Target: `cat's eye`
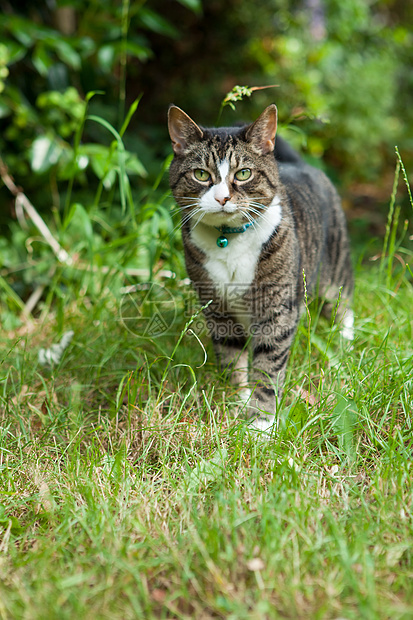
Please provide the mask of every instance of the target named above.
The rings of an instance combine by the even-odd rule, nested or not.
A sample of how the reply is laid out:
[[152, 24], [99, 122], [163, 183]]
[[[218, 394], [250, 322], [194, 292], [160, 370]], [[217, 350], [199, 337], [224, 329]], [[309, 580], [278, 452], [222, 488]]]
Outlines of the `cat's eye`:
[[201, 182], [205, 182], [209, 181], [211, 175], [206, 170], [202, 169], [195, 169], [194, 171], [194, 175], [195, 179]]
[[252, 173], [251, 169], [247, 168], [240, 170], [236, 172], [234, 176], [236, 180], [241, 181], [245, 181], [251, 178]]

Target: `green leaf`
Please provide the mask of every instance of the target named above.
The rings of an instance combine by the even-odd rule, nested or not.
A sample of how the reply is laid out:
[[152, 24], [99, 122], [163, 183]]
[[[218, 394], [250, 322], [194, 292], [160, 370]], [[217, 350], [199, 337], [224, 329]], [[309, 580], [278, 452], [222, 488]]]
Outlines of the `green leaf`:
[[201, 14], [202, 12], [202, 4], [201, 0], [178, 0], [181, 4], [192, 11], [197, 14]]
[[147, 47], [129, 40], [126, 45], [126, 50], [128, 55], [135, 57], [142, 61], [145, 61], [152, 57], [153, 57], [153, 52]]
[[355, 430], [358, 420], [358, 409], [354, 401], [340, 394], [339, 395], [334, 410], [334, 419], [331, 428], [336, 435], [338, 440], [339, 446], [350, 460], [356, 457], [355, 447], [355, 440], [354, 438]]
[[78, 156], [88, 158], [94, 172], [99, 179], [103, 179], [106, 174], [107, 174], [109, 167], [111, 155], [109, 148], [105, 146], [96, 144], [86, 144], [80, 146], [78, 150]]
[[91, 99], [97, 95], [105, 95], [105, 91], [97, 90], [93, 91], [90, 91], [86, 94], [85, 99], [86, 103], [88, 103]]
[[12, 114], [12, 110], [8, 104], [1, 98], [0, 99], [0, 119], [5, 118], [11, 115]]
[[70, 229], [71, 225], [78, 231], [80, 231], [83, 238], [86, 239], [90, 247], [93, 247], [94, 238], [93, 231], [93, 227], [91, 219], [85, 208], [79, 202], [72, 205], [66, 218], [64, 224], [66, 230]]
[[127, 158], [125, 164], [125, 169], [128, 174], [134, 174], [138, 175], [142, 177], [146, 177], [148, 173], [143, 165], [136, 155], [134, 154], [127, 153]]
[[9, 66], [21, 60], [26, 55], [27, 51], [27, 47], [16, 42], [12, 41], [7, 41], [8, 60], [7, 65]]
[[30, 162], [32, 170], [37, 173], [41, 174], [47, 171], [58, 162], [58, 161], [63, 149], [56, 141], [47, 136], [40, 136], [34, 140], [31, 149], [31, 155]]
[[35, 48], [32, 58], [32, 62], [39, 74], [45, 77], [48, 75], [49, 69], [53, 63], [43, 43], [38, 43]]
[[81, 67], [81, 58], [79, 54], [65, 41], [61, 39], [54, 41], [52, 46], [55, 50], [58, 57], [68, 66], [74, 70], [79, 70]]
[[128, 194], [128, 181], [125, 169], [125, 148], [121, 137], [114, 127], [104, 119], [95, 115], [90, 115], [85, 118], [96, 122], [104, 127], [115, 137], [117, 144], [117, 153], [119, 169], [118, 175], [119, 177], [119, 187], [122, 210], [124, 210], [126, 206], [126, 198]]
[[116, 170], [112, 168], [112, 169], [108, 170], [104, 176], [102, 178], [103, 181], [103, 185], [106, 190], [110, 190], [113, 186], [116, 180]]
[[23, 529], [20, 523], [16, 517], [12, 516], [7, 516], [5, 507], [2, 505], [0, 505], [0, 528], [6, 529], [11, 526], [11, 531], [13, 534], [17, 534], [21, 533]]
[[116, 59], [116, 48], [114, 44], [105, 44], [98, 50], [97, 57], [100, 68], [105, 72], [112, 68], [114, 63]]
[[198, 492], [199, 488], [206, 486], [222, 477], [225, 470], [225, 463], [228, 453], [226, 449], [222, 449], [216, 451], [210, 460], [206, 460], [201, 458], [195, 468], [189, 472], [183, 482], [185, 489], [178, 492], [178, 496], [187, 497]]
[[25, 307], [25, 304], [13, 289], [0, 274], [0, 289], [4, 290], [7, 296], [9, 302], [14, 304], [20, 311], [23, 311]]
[[173, 38], [177, 38], [179, 34], [177, 29], [165, 19], [155, 12], [145, 8], [140, 11], [139, 16], [144, 26], [155, 33]]
[[142, 97], [142, 95], [139, 95], [131, 105], [126, 116], [119, 133], [122, 138], [129, 124], [132, 117], [136, 111]]
[[28, 24], [26, 20], [20, 18], [15, 16], [13, 16], [8, 19], [8, 25], [15, 38], [21, 43], [23, 47], [27, 49], [30, 48], [33, 42], [33, 36], [32, 29], [27, 27]]
[[131, 41], [127, 41], [125, 46], [122, 41], [116, 41], [105, 45], [100, 48], [97, 55], [100, 68], [106, 73], [112, 70], [115, 63], [118, 62], [125, 50], [128, 55], [137, 58], [143, 62], [147, 60], [153, 56], [152, 51], [147, 47], [141, 44]]

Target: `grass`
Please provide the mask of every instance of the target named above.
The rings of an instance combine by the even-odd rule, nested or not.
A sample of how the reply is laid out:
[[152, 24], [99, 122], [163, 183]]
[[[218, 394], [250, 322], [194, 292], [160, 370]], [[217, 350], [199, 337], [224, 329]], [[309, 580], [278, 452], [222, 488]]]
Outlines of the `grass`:
[[[121, 135], [104, 125], [115, 137], [94, 202], [70, 206], [73, 178], [69, 183], [66, 211], [30, 256], [26, 252], [38, 232], [11, 224], [12, 242], [2, 244], [7, 266], [0, 272], [0, 442], [0, 619], [208, 618], [251, 619], [409, 619], [413, 617], [412, 426], [413, 341], [410, 309], [413, 305], [412, 271], [405, 265], [412, 254], [402, 248], [398, 231], [399, 209], [395, 203], [399, 171], [407, 178], [399, 158], [381, 264], [357, 267], [355, 347], [345, 350], [336, 331], [320, 318], [316, 305], [305, 313], [292, 349], [278, 431], [269, 441], [252, 432], [237, 414], [237, 392], [216, 371], [212, 352], [189, 291], [177, 279], [155, 289], [155, 305], [145, 304], [146, 287], [130, 288], [146, 269], [150, 275], [166, 268], [182, 274], [182, 247], [172, 236], [175, 222], [168, 211], [169, 200], [159, 177], [135, 213], [125, 162]], [[38, 351], [57, 343], [68, 330], [75, 332], [59, 363], [52, 367], [40, 365]], [[159, 304], [172, 327], [155, 338], [157, 322], [140, 337]], [[116, 170], [121, 188], [104, 199], [104, 176]], [[53, 233], [74, 259], [58, 263], [53, 248]], [[17, 319], [29, 294], [38, 319]], [[137, 306], [143, 312], [135, 321]]]
[[179, 310], [174, 334], [146, 340], [134, 336], [120, 320], [120, 298], [104, 288], [97, 306], [84, 296], [65, 308], [64, 325], [76, 332], [59, 365], [51, 370], [38, 365], [37, 351], [56, 340], [57, 317], [50, 313], [26, 335], [4, 333], [1, 338], [0, 395], [0, 618], [283, 618], [413, 618], [412, 431], [412, 286], [406, 277], [393, 278], [390, 290], [377, 268], [359, 267], [357, 276], [355, 341], [353, 350], [343, 350], [336, 334], [313, 312], [308, 347], [308, 328], [303, 321], [293, 349], [279, 432], [270, 441], [261, 441], [235, 418], [235, 391], [218, 376], [209, 347], [206, 365], [204, 351], [193, 335], [186, 333], [175, 347], [187, 319], [182, 311], [182, 291], [175, 291]]

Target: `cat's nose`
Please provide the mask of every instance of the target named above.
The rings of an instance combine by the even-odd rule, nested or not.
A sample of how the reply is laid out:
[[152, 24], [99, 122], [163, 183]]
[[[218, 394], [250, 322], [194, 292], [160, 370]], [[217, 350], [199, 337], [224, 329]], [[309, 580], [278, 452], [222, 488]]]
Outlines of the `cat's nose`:
[[215, 196], [215, 200], [220, 204], [223, 206], [230, 200], [230, 196], [228, 195], [226, 196]]

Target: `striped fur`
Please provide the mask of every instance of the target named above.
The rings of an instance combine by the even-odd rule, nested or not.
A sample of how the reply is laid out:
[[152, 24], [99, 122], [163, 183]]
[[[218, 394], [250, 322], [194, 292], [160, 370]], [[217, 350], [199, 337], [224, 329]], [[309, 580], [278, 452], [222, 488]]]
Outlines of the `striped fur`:
[[[325, 300], [325, 310], [330, 313], [341, 293], [341, 301], [337, 315], [344, 323], [343, 336], [352, 337], [352, 313], [350, 309], [353, 281], [346, 222], [338, 194], [324, 173], [308, 165], [279, 137], [275, 143], [277, 117], [276, 106], [268, 106], [253, 125], [230, 128], [207, 129], [199, 127], [179, 108], [172, 106], [169, 111], [169, 129], [175, 156], [170, 167], [170, 184], [175, 198], [182, 211], [182, 230], [187, 270], [202, 304], [214, 299], [205, 313], [219, 363], [232, 371], [233, 380], [240, 384], [256, 428], [266, 428], [274, 422], [277, 395], [281, 393], [290, 350], [303, 306], [305, 286], [309, 297], [317, 295]], [[251, 225], [242, 233], [227, 233], [228, 245], [224, 248], [217, 248], [218, 227], [237, 228], [247, 223]], [[252, 348], [252, 368], [248, 376], [248, 342]]]

